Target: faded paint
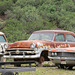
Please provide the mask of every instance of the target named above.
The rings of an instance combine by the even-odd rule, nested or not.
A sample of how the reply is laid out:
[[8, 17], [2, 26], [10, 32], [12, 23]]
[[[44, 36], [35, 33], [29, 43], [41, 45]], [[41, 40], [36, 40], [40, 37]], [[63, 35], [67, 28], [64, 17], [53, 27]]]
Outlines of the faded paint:
[[[3, 36], [5, 41], [0, 42], [0, 55], [2, 55], [4, 54], [6, 49], [8, 48], [8, 44], [5, 34], [2, 32], [0, 32], [0, 36]], [[0, 40], [2, 40], [1, 38]], [[2, 56], [0, 56], [0, 57], [1, 57]]]
[[[34, 51], [34, 53], [39, 52], [39, 55], [41, 55], [42, 51], [44, 51], [44, 50], [50, 50], [54, 48], [66, 48], [66, 47], [75, 47], [75, 42], [71, 43], [66, 42], [66, 34], [70, 34], [72, 35], [75, 36], [75, 34], [73, 32], [70, 32], [70, 31], [64, 31], [64, 30], [42, 30], [42, 31], [36, 31], [32, 33], [41, 33], [42, 32], [42, 33], [49, 33], [50, 32], [55, 34], [52, 41], [45, 41], [45, 40], [23, 40], [23, 41], [19, 41], [9, 44], [9, 49], [7, 50], [7, 52], [11, 52], [12, 55], [12, 52], [15, 52], [16, 53], [17, 50], [30, 51], [31, 50]], [[57, 41], [55, 41], [55, 38], [56, 38], [56, 34], [64, 34], [65, 37], [65, 41], [64, 42], [57, 42]], [[35, 48], [34, 49], [30, 48], [30, 45], [33, 43], [35, 44]], [[14, 50], [12, 51], [12, 50]], [[17, 58], [17, 57], [15, 56]], [[9, 51], [10, 50], [10, 51]], [[19, 52], [18, 52], [19, 53]], [[40, 58], [40, 57], [39, 58]]]

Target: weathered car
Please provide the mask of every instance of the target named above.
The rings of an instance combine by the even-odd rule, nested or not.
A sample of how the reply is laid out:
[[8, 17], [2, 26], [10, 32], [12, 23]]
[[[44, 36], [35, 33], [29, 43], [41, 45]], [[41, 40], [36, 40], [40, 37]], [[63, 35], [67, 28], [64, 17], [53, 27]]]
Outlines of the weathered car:
[[49, 60], [48, 55], [48, 50], [52, 49], [53, 48], [57, 48], [70, 47], [74, 47], [75, 45], [75, 41], [74, 43], [75, 38], [75, 34], [73, 32], [61, 30], [41, 30], [39, 31], [34, 31], [31, 35], [28, 40], [19, 41], [9, 44], [10, 48], [7, 50], [6, 51], [6, 55], [3, 57], [8, 58], [13, 58], [14, 60], [14, 61], [29, 60], [34, 60], [40, 62], [38, 63], [43, 63], [44, 61], [48, 61]]
[[3, 61], [1, 59], [3, 55], [4, 54], [6, 49], [8, 48], [8, 44], [5, 34], [2, 32], [0, 32], [0, 61]]
[[74, 68], [72, 67], [75, 66], [75, 47], [72, 47], [68, 48], [59, 48], [53, 49], [49, 51], [49, 57], [48, 55], [49, 59], [51, 59], [54, 64], [55, 62], [56, 67], [57, 65], [59, 69], [60, 68], [64, 69], [65, 68], [70, 69]]

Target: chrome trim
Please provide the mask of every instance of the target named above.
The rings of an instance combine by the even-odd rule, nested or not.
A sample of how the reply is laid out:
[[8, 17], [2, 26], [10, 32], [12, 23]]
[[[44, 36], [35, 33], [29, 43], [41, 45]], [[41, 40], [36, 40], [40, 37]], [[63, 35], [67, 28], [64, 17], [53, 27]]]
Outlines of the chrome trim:
[[5, 58], [29, 58], [27, 59], [36, 58], [40, 58], [40, 54], [36, 54], [38, 55], [11, 55], [13, 56], [7, 55], [2, 56]]
[[[18, 49], [19, 53], [18, 54], [23, 53], [29, 53], [34, 54], [34, 53], [38, 54], [40, 52], [38, 51], [19, 51]], [[11, 53], [12, 55], [12, 51], [11, 52], [5, 52], [5, 54], [9, 53], [10, 54]], [[15, 51], [13, 51], [14, 52], [17, 54], [17, 50]]]
[[10, 55], [5, 55], [2, 57], [7, 58], [29, 58], [27, 59], [36, 58], [40, 58], [41, 53], [39, 49], [38, 53], [36, 52], [38, 54], [34, 55], [25, 55], [26, 52], [22, 52], [22, 55], [12, 55], [10, 51], [9, 54]]
[[58, 59], [62, 60], [63, 59], [68, 60], [66, 59], [71, 60], [75, 60], [75, 58], [73, 57], [52, 57], [48, 56], [49, 59]]

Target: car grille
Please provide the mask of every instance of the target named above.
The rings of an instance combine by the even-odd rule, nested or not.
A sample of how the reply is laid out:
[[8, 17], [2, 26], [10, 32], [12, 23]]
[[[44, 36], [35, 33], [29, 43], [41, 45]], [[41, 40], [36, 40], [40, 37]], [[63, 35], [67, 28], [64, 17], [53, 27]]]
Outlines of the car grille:
[[[9, 50], [4, 54], [7, 55], [11, 55], [9, 54], [14, 55], [23, 55], [23, 53], [26, 55], [35, 55], [34, 50]], [[17, 53], [17, 51], [18, 51], [18, 52]]]
[[[53, 57], [75, 57], [75, 53], [69, 52], [52, 52], [51, 53], [50, 55]], [[57, 54], [56, 56], [55, 53], [58, 53]], [[52, 53], [53, 53], [54, 53], [53, 55]]]

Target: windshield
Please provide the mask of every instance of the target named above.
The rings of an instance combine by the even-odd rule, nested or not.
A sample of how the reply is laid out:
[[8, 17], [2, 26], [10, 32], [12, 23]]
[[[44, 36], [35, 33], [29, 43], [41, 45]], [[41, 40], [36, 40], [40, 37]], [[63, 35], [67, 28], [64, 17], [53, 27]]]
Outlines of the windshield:
[[54, 33], [45, 33], [41, 32], [43, 33], [35, 33], [31, 34], [31, 35], [28, 40], [43, 40], [52, 41], [54, 36]]
[[3, 35], [0, 35], [0, 42], [5, 42], [6, 41]]

